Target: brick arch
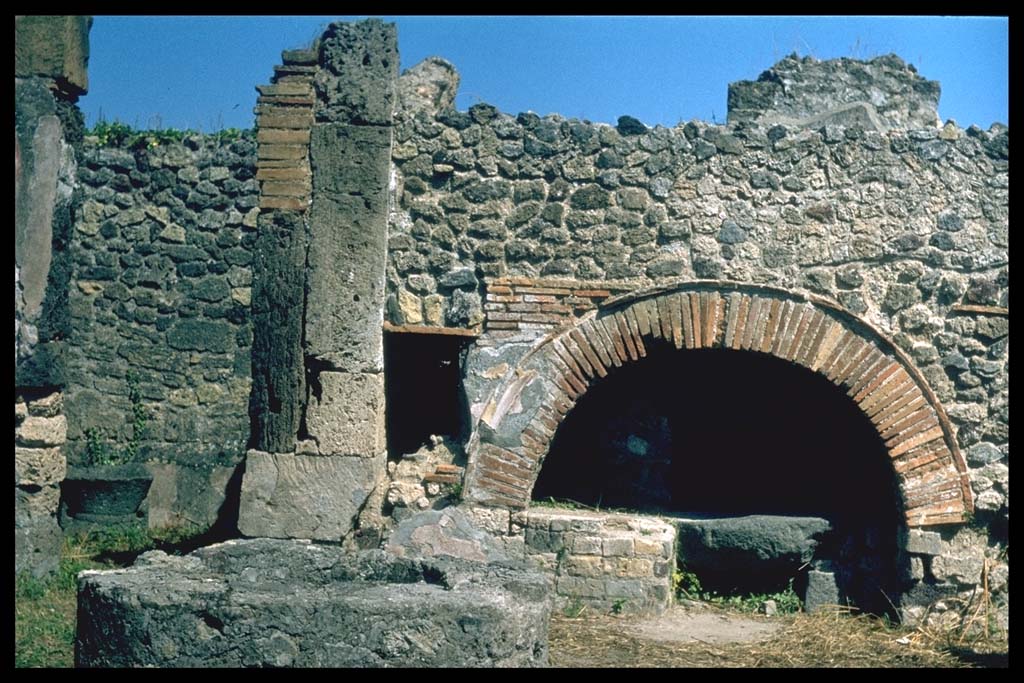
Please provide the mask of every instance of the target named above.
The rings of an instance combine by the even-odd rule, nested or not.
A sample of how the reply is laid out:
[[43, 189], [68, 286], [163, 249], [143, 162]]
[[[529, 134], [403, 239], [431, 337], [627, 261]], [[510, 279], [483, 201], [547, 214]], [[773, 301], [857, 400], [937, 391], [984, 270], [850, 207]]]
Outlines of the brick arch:
[[873, 326], [825, 298], [769, 287], [703, 281], [646, 290], [615, 297], [569, 326], [552, 332], [528, 353], [505, 379], [483, 411], [471, 444], [464, 496], [480, 504], [525, 508], [557, 427], [590, 385], [616, 368], [644, 359], [648, 342], [659, 339], [674, 344], [677, 349], [721, 348], [770, 354], [823, 375], [846, 392], [873, 424], [885, 445], [900, 488], [907, 524], [912, 527], [963, 522], [974, 509], [965, 464], [946, 414], [928, 384], [904, 352]]

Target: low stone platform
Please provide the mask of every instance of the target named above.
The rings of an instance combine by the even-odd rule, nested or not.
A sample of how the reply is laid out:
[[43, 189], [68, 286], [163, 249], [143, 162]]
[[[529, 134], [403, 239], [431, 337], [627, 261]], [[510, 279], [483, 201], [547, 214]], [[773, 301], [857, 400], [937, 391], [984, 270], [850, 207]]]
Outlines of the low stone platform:
[[375, 550], [348, 555], [336, 547], [298, 541], [257, 539], [228, 541], [179, 558], [156, 551], [143, 554], [132, 568], [80, 573], [76, 665], [87, 667], [229, 667], [252, 666], [333, 667], [501, 667], [546, 665], [550, 603], [545, 577], [510, 565], [484, 565], [441, 558], [418, 560], [397, 558]]

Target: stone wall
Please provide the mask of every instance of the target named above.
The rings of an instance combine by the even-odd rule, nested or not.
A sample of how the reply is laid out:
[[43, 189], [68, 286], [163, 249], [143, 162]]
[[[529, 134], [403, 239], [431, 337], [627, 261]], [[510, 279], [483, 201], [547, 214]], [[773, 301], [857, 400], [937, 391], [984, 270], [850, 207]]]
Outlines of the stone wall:
[[647, 128], [625, 117], [617, 127], [524, 113], [514, 117], [478, 104], [467, 112], [410, 113], [395, 129], [395, 209], [390, 222], [388, 277], [390, 322], [400, 324], [419, 315], [426, 323], [470, 327], [489, 315], [483, 344], [502, 328], [535, 326], [533, 334], [508, 335], [505, 344], [520, 340], [523, 351], [562, 311], [526, 311], [527, 304], [558, 304], [559, 293], [547, 293], [551, 300], [513, 301], [508, 280], [483, 283], [488, 278], [564, 279], [590, 288], [607, 281], [637, 289], [665, 281], [715, 278], [809, 291], [827, 297], [881, 329], [913, 358], [959, 430], [959, 442], [975, 472], [972, 479], [981, 510], [996, 511], [1004, 496], [980, 469], [1005, 462], [1007, 449], [1008, 135], [1004, 128], [931, 128], [880, 133], [855, 125], [714, 126], [695, 121], [675, 128]]
[[[68, 453], [72, 464], [86, 464], [89, 438], [116, 451], [134, 439], [139, 442], [138, 459], [150, 463], [155, 474], [150, 522], [208, 525], [216, 518], [230, 472], [244, 454], [249, 438], [252, 327], [250, 312], [253, 258], [259, 209], [255, 171], [255, 144], [249, 133], [234, 141], [214, 136], [191, 135], [182, 142], [132, 148], [101, 147], [92, 139], [83, 148], [78, 177], [84, 193], [70, 245], [72, 269], [68, 294], [72, 334], [67, 356]], [[141, 439], [135, 438], [129, 384], [136, 383], [148, 421]], [[203, 486], [220, 487], [219, 498], [193, 505], [196, 476]]]
[[[971, 571], [940, 579], [925, 567], [944, 567], [944, 562], [915, 562], [912, 582], [944, 584], [944, 590], [964, 594], [984, 582], [979, 568], [986, 557], [997, 574], [1007, 565], [999, 557], [1008, 521], [1008, 132], [1004, 126], [962, 128], [951, 122], [940, 128], [935, 112], [940, 88], [892, 55], [867, 62], [785, 59], [755, 82], [732, 85], [728, 127], [695, 121], [672, 128], [650, 128], [627, 116], [613, 126], [528, 113], [513, 116], [481, 103], [462, 113], [449, 107], [459, 78], [448, 64], [432, 59], [402, 75], [398, 90], [431, 96], [401, 99], [393, 151], [393, 208], [389, 221], [387, 318], [391, 323], [483, 329], [467, 360], [465, 387], [474, 419], [501, 399], [495, 389], [531, 383], [519, 361], [552, 330], [575, 324], [612, 294], [704, 279], [767, 286], [820, 297], [880, 331], [916, 369], [947, 415], [966, 464], [975, 511], [969, 526], [938, 527], [946, 557], [973, 558]], [[956, 539], [989, 533], [991, 546]], [[474, 437], [469, 441], [470, 470], [478, 457]]]

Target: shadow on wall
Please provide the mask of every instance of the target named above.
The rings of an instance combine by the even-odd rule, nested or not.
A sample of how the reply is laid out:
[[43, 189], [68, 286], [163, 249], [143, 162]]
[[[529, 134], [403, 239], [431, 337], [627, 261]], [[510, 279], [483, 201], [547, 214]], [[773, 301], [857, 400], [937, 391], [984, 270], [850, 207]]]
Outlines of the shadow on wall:
[[[534, 489], [533, 500], [570, 499], [590, 506], [627, 508], [674, 516], [721, 517], [740, 515], [780, 515], [818, 517], [829, 520], [833, 531], [824, 537], [816, 555], [822, 568], [835, 572], [841, 593], [863, 608], [878, 612], [891, 612], [889, 597], [897, 594], [900, 560], [896, 540], [903, 509], [886, 449], [872, 425], [845, 393], [822, 376], [768, 355], [719, 349], [678, 351], [662, 344], [649, 347], [646, 360], [613, 372], [584, 395], [557, 432]], [[753, 576], [721, 576], [714, 588], [723, 592], [731, 589], [770, 590]], [[790, 577], [777, 577], [780, 590]], [[804, 571], [797, 578], [797, 584], [807, 581]]]

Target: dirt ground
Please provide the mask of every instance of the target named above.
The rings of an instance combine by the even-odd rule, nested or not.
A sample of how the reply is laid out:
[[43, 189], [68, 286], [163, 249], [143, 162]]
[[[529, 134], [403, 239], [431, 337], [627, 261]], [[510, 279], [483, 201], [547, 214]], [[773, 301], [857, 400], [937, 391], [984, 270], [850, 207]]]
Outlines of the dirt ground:
[[817, 667], [835, 668], [864, 667], [1007, 667], [1008, 650], [983, 651], [942, 647], [932, 638], [913, 630], [893, 628], [874, 618], [838, 613], [822, 613], [767, 617], [708, 607], [698, 608], [675, 606], [659, 617], [635, 617], [583, 614], [574, 619], [557, 613], [552, 619], [550, 637], [550, 662], [553, 667], [599, 668], [610, 667]]

